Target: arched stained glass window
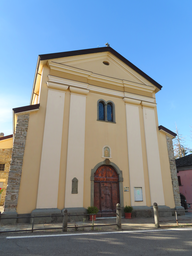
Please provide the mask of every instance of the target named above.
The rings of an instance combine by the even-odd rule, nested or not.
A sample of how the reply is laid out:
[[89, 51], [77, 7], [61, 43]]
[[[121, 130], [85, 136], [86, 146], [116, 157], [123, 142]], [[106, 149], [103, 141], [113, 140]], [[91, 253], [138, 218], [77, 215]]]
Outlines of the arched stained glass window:
[[106, 102], [105, 100], [101, 99], [97, 101], [97, 120], [109, 122], [111, 122], [115, 123], [115, 106], [113, 102], [109, 100], [109, 101]]
[[107, 106], [107, 121], [113, 121], [113, 107], [111, 103], [108, 103]]
[[103, 102], [99, 102], [99, 120], [105, 120], [105, 104]]

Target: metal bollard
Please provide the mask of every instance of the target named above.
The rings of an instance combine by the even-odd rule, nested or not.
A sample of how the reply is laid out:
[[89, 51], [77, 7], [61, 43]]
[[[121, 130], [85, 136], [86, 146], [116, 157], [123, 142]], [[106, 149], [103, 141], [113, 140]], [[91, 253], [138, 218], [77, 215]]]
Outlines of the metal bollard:
[[154, 217], [155, 227], [157, 228], [161, 227], [159, 225], [159, 217], [158, 208], [158, 204], [156, 203], [154, 203], [153, 206]]
[[32, 218], [31, 224], [32, 222], [32, 234], [34, 230], [34, 217], [30, 217]]
[[179, 225], [178, 222], [178, 220], [177, 211], [175, 211], [176, 224]]
[[67, 210], [64, 210], [63, 215], [63, 225], [62, 230], [63, 232], [67, 232], [67, 227], [68, 215]]
[[117, 203], [116, 206], [116, 223], [119, 230], [121, 230], [121, 208], [119, 203]]

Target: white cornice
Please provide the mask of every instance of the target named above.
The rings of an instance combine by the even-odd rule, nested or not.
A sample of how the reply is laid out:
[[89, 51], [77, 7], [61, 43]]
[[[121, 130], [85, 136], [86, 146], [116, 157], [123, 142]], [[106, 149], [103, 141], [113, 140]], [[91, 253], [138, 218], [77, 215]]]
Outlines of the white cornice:
[[105, 88], [92, 85], [89, 85], [88, 89], [92, 92], [92, 91], [98, 93], [110, 95], [117, 97], [123, 98], [124, 97], [124, 93], [123, 92], [110, 89]]
[[124, 100], [127, 104], [128, 103], [139, 105], [141, 104], [141, 101], [139, 100], [132, 99], [128, 98], [124, 98]]
[[155, 108], [156, 107], [156, 103], [151, 103], [143, 101], [142, 100], [142, 105], [145, 107]]
[[63, 78], [50, 75], [48, 75], [48, 80], [47, 84], [49, 88], [57, 89], [62, 90], [67, 90], [68, 87], [72, 88], [87, 89], [92, 92], [92, 91], [98, 93], [110, 95], [117, 97], [134, 100], [141, 102], [142, 101], [144, 106], [148, 106], [150, 105], [146, 105], [151, 103], [153, 105], [150, 107], [155, 107], [155, 99], [149, 97], [136, 94], [129, 93], [120, 91], [97, 86], [86, 83], [81, 82]]
[[86, 83], [76, 81], [68, 79], [58, 77], [50, 75], [49, 74], [48, 78], [50, 82], [51, 82], [57, 83], [69, 86], [73, 86], [83, 88], [87, 88], [88, 86], [88, 84]]
[[70, 91], [74, 93], [87, 95], [89, 92], [90, 91], [85, 89], [81, 89], [74, 87], [70, 86]]
[[153, 98], [145, 96], [134, 94], [125, 92], [124, 94], [126, 98], [130, 98], [142, 101], [153, 103], [155, 103], [155, 98]]
[[138, 84], [140, 83], [135, 83], [124, 80], [123, 79], [123, 83], [126, 88], [137, 89], [135, 90], [140, 90], [148, 92], [152, 92], [154, 91], [154, 87], [148, 85]]
[[71, 74], [78, 75], [83, 77], [87, 77], [91, 75], [92, 72], [84, 70], [83, 70], [73, 67], [63, 64], [51, 61], [49, 61], [49, 63], [50, 69], [59, 71], [64, 72], [70, 73]]
[[66, 91], [68, 88], [68, 86], [66, 85], [57, 84], [52, 82], [47, 82], [48, 89], [49, 88], [58, 90], [62, 90]]

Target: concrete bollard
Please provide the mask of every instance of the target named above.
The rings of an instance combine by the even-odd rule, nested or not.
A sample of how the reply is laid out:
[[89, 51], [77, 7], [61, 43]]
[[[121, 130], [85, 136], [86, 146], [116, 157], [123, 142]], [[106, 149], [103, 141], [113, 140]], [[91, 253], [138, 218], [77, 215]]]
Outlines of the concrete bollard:
[[121, 230], [121, 208], [119, 203], [117, 203], [116, 206], [116, 223], [119, 230]]
[[67, 210], [64, 210], [63, 215], [63, 225], [62, 230], [63, 232], [67, 232], [67, 227], [68, 215]]
[[157, 228], [161, 227], [159, 225], [159, 217], [158, 208], [158, 204], [156, 203], [154, 203], [153, 206], [154, 217], [155, 227]]

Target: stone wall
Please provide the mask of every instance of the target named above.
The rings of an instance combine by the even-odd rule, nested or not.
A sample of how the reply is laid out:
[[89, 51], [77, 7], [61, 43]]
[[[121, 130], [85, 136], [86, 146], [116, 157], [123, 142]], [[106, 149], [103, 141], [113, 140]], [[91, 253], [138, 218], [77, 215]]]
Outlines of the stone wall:
[[26, 138], [27, 134], [29, 117], [29, 113], [24, 115], [19, 115], [17, 120], [16, 131], [14, 139], [13, 150], [12, 155], [12, 159], [10, 167], [10, 171], [9, 174], [7, 191], [5, 201], [5, 211], [14, 212], [16, 211], [19, 192], [21, 176], [22, 172], [23, 159], [25, 147]]
[[176, 208], [177, 207], [181, 206], [180, 199], [179, 185], [178, 184], [177, 172], [175, 160], [173, 148], [172, 139], [170, 137], [166, 136], [167, 142], [168, 153], [169, 157], [170, 167], [172, 183], [173, 187], [173, 191], [175, 203]]
[[0, 196], [0, 206], [3, 206], [4, 204], [6, 194], [8, 178], [9, 174], [11, 160], [12, 152], [12, 148], [7, 148], [9, 149], [0, 149], [0, 164], [5, 164], [5, 168], [4, 171], [0, 171], [0, 182], [3, 182], [3, 188], [2, 186], [3, 191]]

